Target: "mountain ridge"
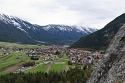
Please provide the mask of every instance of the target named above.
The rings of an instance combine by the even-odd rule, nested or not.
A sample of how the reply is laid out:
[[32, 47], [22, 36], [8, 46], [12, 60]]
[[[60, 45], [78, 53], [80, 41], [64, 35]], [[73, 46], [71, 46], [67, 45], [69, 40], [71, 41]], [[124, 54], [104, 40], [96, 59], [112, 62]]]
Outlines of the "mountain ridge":
[[81, 37], [78, 41], [71, 45], [71, 47], [78, 48], [83, 48], [90, 49], [88, 48], [93, 49], [98, 49], [96, 50], [101, 49], [106, 49], [108, 46], [111, 40], [118, 31], [123, 24], [125, 24], [125, 13], [123, 13], [123, 14], [117, 17], [106, 25], [105, 27], [95, 32], [84, 37]]
[[[29, 22], [21, 19], [17, 17], [5, 15], [6, 14], [0, 14], [0, 22], [1, 34], [0, 36], [4, 36], [5, 37], [0, 37], [0, 41], [4, 42], [8, 41], [6, 42], [16, 42], [25, 43], [29, 43], [33, 44], [38, 43], [37, 41], [49, 43], [54, 44], [63, 43], [61, 44], [68, 43], [72, 43], [77, 40], [82, 36], [84, 36], [96, 31], [98, 29], [94, 29], [85, 27], [78, 27], [83, 29], [77, 29], [79, 28], [75, 26], [61, 25], [57, 25], [53, 24], [44, 26], [36, 25], [37, 24], [32, 24]], [[7, 35], [7, 34], [11, 34], [12, 35]], [[18, 37], [15, 36], [18, 35]], [[19, 31], [20, 29], [20, 33]], [[25, 34], [25, 38], [24, 36]], [[22, 39], [19, 39], [20, 38]]]

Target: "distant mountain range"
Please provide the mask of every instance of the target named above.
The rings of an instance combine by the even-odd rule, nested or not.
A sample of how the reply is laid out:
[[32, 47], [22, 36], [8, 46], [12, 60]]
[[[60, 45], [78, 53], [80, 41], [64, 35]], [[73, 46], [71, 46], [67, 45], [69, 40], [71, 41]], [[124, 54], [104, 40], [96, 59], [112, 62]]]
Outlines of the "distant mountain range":
[[102, 29], [95, 32], [91, 34], [84, 37], [81, 37], [78, 41], [71, 45], [71, 47], [77, 48], [81, 48], [96, 49], [103, 49], [107, 48], [111, 40], [114, 36], [119, 30], [124, 23], [125, 25], [125, 13], [119, 16], [109, 23], [103, 28]]
[[97, 29], [88, 27], [75, 26], [61, 25], [53, 25], [55, 24], [51, 25], [41, 26], [40, 25], [32, 24], [17, 17], [5, 15], [6, 14], [0, 14], [0, 41], [3, 42], [14, 42], [19, 43], [34, 44], [41, 43], [58, 44], [67, 44], [72, 43], [78, 40], [80, 37], [85, 36], [96, 31], [97, 31]]

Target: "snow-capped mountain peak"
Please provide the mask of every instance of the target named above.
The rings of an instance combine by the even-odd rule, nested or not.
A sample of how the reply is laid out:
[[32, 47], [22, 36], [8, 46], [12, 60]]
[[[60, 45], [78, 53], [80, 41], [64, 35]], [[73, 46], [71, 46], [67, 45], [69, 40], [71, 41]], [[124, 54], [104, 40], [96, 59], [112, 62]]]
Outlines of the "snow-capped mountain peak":
[[[12, 25], [16, 26], [17, 29], [21, 29], [20, 30], [25, 32], [26, 33], [27, 33], [25, 29], [24, 30], [24, 26], [29, 29], [32, 28], [32, 29], [36, 29], [34, 26], [27, 21], [21, 19], [17, 17], [7, 15], [3, 14], [0, 14], [0, 21], [1, 21], [7, 24], [14, 24]], [[31, 26], [30, 27], [30, 25], [31, 25]]]
[[[5, 36], [7, 38], [7, 41], [13, 41], [24, 42], [22, 43], [27, 42], [35, 42], [40, 43], [37, 41], [51, 43], [57, 43], [55, 44], [59, 43], [63, 44], [64, 43], [72, 43], [78, 40], [80, 37], [85, 36], [91, 33], [96, 31], [98, 29], [94, 29], [90, 27], [78, 26], [59, 25], [53, 24], [48, 25], [44, 26], [36, 25], [37, 24], [32, 24], [27, 21], [21, 19], [17, 17], [7, 15], [3, 14], [0, 14], [0, 20], [1, 28], [0, 26], [1, 31], [0, 32], [3, 33], [5, 33], [2, 31], [5, 31], [6, 34], [10, 34], [12, 35], [9, 35], [13, 37]], [[10, 38], [11, 38], [13, 39], [8, 40]], [[5, 30], [2, 29], [6, 28]], [[1, 38], [1, 33], [0, 36]], [[14, 40], [13, 38], [14, 37]], [[21, 38], [23, 39], [20, 39]], [[28, 39], [25, 39], [26, 38]]]
[[97, 31], [97, 29], [88, 27], [78, 26], [74, 26], [62, 25], [58, 25], [53, 24], [45, 26], [42, 28], [47, 31], [50, 31], [54, 29], [57, 30], [63, 31], [67, 31], [72, 32], [73, 31], [80, 32], [84, 32], [89, 34], [90, 33]]

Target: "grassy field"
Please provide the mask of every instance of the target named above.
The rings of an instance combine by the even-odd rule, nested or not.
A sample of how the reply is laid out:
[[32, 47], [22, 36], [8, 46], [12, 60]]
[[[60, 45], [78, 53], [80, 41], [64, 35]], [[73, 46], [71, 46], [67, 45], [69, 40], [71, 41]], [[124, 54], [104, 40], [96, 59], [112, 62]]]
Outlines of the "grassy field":
[[[63, 71], [66, 70], [67, 62], [68, 62], [68, 60], [58, 59], [58, 60], [54, 61], [54, 64], [50, 64], [50, 65], [44, 65], [44, 64], [41, 64], [36, 67], [33, 67], [33, 68], [29, 69], [24, 72], [39, 72], [40, 71], [46, 72], [47, 70], [48, 69], [48, 71], [58, 71], [59, 72], [59, 71]], [[42, 62], [42, 63], [45, 62], [43, 60], [37, 61], [37, 62]], [[62, 62], [63, 64], [61, 64]], [[49, 66], [51, 67], [49, 68]], [[64, 62], [64, 63], [63, 62]], [[48, 68], [49, 68], [49, 69]]]
[[8, 55], [3, 57], [0, 57], [0, 61], [1, 65], [0, 63], [0, 68], [6, 67], [10, 65], [19, 63], [21, 61], [17, 60], [16, 59], [16, 55], [13, 53], [12, 53]]
[[68, 60], [63, 59], [59, 59], [54, 62], [66, 62], [67, 64]]
[[[15, 68], [21, 67], [21, 64], [31, 61], [29, 57], [25, 55], [20, 55], [20, 53], [16, 52], [12, 52], [9, 54], [4, 56], [0, 56], [0, 75], [3, 75], [9, 73], [11, 71], [15, 70]], [[14, 69], [13, 70], [13, 68], [14, 68]]]
[[66, 68], [66, 64], [52, 64], [50, 70], [51, 71], [64, 71]]
[[[56, 64], [47, 65], [42, 64], [40, 64], [44, 62], [41, 57], [40, 59], [36, 61], [36, 62], [38, 66], [35, 66], [25, 71], [25, 73], [30, 72], [37, 72], [41, 71], [42, 72], [46, 72], [48, 68], [48, 71], [62, 71], [66, 70], [66, 67], [68, 60], [64, 59], [58, 59], [55, 61], [53, 62], [56, 63]], [[11, 68], [9, 67], [13, 66], [17, 64], [21, 64], [22, 62], [22, 64], [33, 60], [30, 60], [30, 57], [26, 56], [24, 52], [24, 54], [21, 54], [17, 52], [11, 52], [9, 55], [5, 56], [1, 56], [0, 59], [0, 64], [1, 62], [0, 66], [0, 70], [6, 68]], [[5, 71], [1, 72], [0, 71], [0, 75], [3, 75], [7, 73], [8, 72], [3, 72]], [[60, 64], [57, 64], [58, 62]], [[50, 65], [50, 69], [49, 67]], [[61, 64], [62, 63], [64, 64]]]
[[[5, 71], [5, 70], [11, 68], [11, 69], [19, 64], [23, 65], [21, 64], [32, 61], [34, 60], [30, 60], [30, 57], [26, 56], [27, 51], [17, 52], [13, 50], [14, 51], [11, 51], [8, 55], [0, 56], [0, 75], [5, 75], [3, 74], [10, 73]], [[60, 58], [55, 61], [51, 61], [55, 63], [55, 64], [46, 65], [42, 63], [46, 62], [41, 58], [40, 59], [35, 61], [35, 62], [37, 66], [32, 67], [25, 71], [24, 71], [25, 73], [30, 72], [37, 72], [42, 71], [40, 72], [44, 72], [48, 71], [46, 72], [53, 71], [61, 71], [66, 70], [66, 68], [68, 60], [67, 60], [68, 58], [65, 54], [63, 58], [65, 59], [60, 59]], [[10, 43], [0, 42], [0, 46], [5, 47], [9, 47], [10, 49], [10, 47], [14, 48], [12, 47], [16, 48], [14, 47], [21, 48], [39, 48], [43, 47], [42, 48], [46, 46], [33, 45], [23, 44]], [[4, 52], [3, 51], [3, 49], [0, 49], [0, 53]]]
[[29, 57], [22, 55], [18, 55], [18, 53], [14, 52], [10, 53], [9, 55], [0, 57], [0, 68], [2, 68], [12, 65], [25, 62], [29, 60]]
[[65, 53], [63, 57], [65, 58], [63, 59], [68, 59], [69, 58]]
[[[30, 60], [30, 57], [26, 56], [26, 53], [28, 52], [19, 52], [11, 51], [8, 55], [0, 56], [0, 75], [8, 73], [9, 72], [5, 72], [3, 71], [14, 66], [18, 64], [22, 64], [33, 60]], [[32, 45], [24, 44], [9, 43], [5, 42], [0, 42], [0, 46], [5, 47], [7, 47], [12, 48], [10, 47], [14, 48], [16, 47], [19, 48], [40, 48], [45, 46]], [[42, 62], [42, 59], [39, 60], [35, 62], [40, 63]], [[0, 49], [0, 53], [3, 53], [3, 51], [4, 50]], [[41, 69], [41, 66], [38, 66], [37, 70], [38, 68], [38, 70]], [[43, 68], [46, 68], [44, 65]]]
[[0, 42], [0, 46], [7, 47], [12, 47], [25, 48], [37, 48], [46, 47], [43, 45], [36, 45], [24, 44], [11, 43], [5, 42]]
[[9, 72], [0, 72], [0, 75], [4, 75], [8, 73]]
[[37, 72], [41, 71], [42, 72], [46, 72], [46, 71], [48, 67], [48, 65], [46, 65], [40, 64], [39, 66], [35, 67], [32, 68], [25, 71], [26, 73], [29, 72]]
[[63, 63], [68, 64], [68, 60], [63, 59], [59, 59], [54, 62], [63, 62], [61, 63], [65, 62]]
[[[15, 52], [11, 51], [10, 54], [9, 54], [5, 56], [0, 56], [0, 69], [6, 67], [10, 66], [15, 64], [28, 62], [31, 61], [29, 57], [27, 55], [26, 57], [26, 52], [21, 52], [23, 53], [17, 52]], [[12, 43], [4, 42], [0, 42], [0, 46], [5, 47], [11, 47], [24, 48], [34, 48], [45, 47], [43, 46], [34, 45], [24, 44], [20, 44]], [[2, 53], [2, 51], [4, 50], [0, 49], [0, 53]]]

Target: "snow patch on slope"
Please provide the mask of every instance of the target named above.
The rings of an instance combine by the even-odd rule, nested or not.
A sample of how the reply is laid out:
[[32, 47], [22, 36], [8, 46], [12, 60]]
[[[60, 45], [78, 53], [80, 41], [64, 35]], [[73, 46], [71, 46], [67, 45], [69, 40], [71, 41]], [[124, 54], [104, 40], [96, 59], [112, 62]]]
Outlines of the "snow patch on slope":
[[21, 28], [20, 24], [14, 21], [12, 21], [14, 26], [15, 26], [22, 31], [25, 31], [23, 32], [28, 33], [23, 29]]
[[[0, 14], [0, 20], [3, 21], [4, 23], [6, 23], [6, 24], [12, 24], [17, 27], [15, 27], [26, 33], [27, 33], [24, 29], [21, 28], [21, 25], [19, 24], [21, 21], [23, 24], [26, 24], [22, 22], [23, 21], [16, 17], [10, 16], [4, 14]], [[27, 26], [27, 28], [31, 28]], [[16, 22], [16, 21], [18, 21]], [[19, 23], [18, 22], [19, 22]]]
[[53, 25], [48, 25], [43, 27], [44, 30], [48, 31], [52, 29], [57, 29], [63, 31], [69, 31], [70, 32], [75, 31], [79, 33], [83, 32], [87, 34], [92, 33], [98, 30], [94, 28], [85, 27], [81, 26], [75, 26], [61, 25], [57, 25], [51, 24]]

